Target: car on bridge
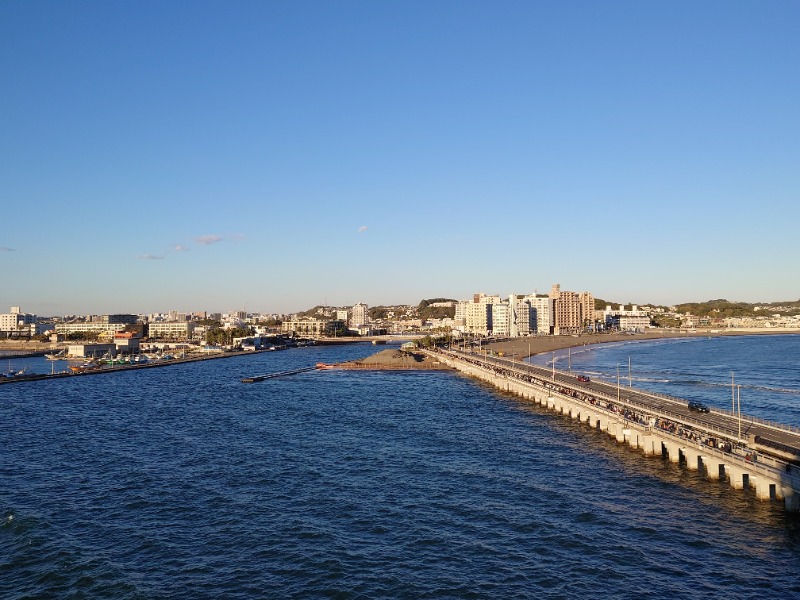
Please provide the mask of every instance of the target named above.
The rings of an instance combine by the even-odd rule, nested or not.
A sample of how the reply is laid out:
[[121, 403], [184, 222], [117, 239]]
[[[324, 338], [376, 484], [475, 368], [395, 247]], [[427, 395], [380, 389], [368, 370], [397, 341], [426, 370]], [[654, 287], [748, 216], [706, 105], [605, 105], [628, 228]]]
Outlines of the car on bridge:
[[589, 382], [590, 380], [591, 379], [587, 376], [583, 375], [579, 375], [578, 377], [577, 375], [577, 380], [581, 382]]
[[702, 413], [709, 413], [710, 409], [704, 404], [700, 402], [696, 401], [689, 401], [688, 406], [689, 410]]

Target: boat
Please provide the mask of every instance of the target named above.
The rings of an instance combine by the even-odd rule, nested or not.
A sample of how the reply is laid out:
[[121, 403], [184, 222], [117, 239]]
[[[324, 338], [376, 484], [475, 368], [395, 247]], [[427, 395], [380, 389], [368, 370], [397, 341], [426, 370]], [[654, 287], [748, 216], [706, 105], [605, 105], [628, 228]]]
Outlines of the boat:
[[47, 354], [44, 355], [47, 359], [51, 361], [62, 360], [66, 358], [66, 350], [62, 350], [59, 352]]
[[316, 363], [316, 369], [323, 370], [335, 369], [335, 365], [326, 363], [319, 362], [321, 363]]
[[91, 362], [78, 365], [70, 365], [69, 368], [70, 371], [75, 374], [83, 373], [89, 371], [94, 371], [102, 369], [101, 365]]

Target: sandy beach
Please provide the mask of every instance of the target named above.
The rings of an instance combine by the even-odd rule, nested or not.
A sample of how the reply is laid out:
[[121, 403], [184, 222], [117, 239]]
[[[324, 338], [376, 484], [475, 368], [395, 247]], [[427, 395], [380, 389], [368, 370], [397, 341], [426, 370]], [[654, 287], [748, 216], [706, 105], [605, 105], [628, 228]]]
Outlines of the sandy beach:
[[786, 330], [761, 330], [709, 331], [697, 330], [693, 332], [672, 330], [654, 330], [641, 333], [632, 334], [620, 333], [583, 334], [571, 336], [554, 336], [526, 337], [500, 342], [487, 343], [482, 346], [497, 352], [502, 352], [509, 356], [515, 354], [522, 358], [552, 351], [592, 344], [652, 340], [670, 338], [698, 338], [737, 335], [800, 335], [800, 331]]

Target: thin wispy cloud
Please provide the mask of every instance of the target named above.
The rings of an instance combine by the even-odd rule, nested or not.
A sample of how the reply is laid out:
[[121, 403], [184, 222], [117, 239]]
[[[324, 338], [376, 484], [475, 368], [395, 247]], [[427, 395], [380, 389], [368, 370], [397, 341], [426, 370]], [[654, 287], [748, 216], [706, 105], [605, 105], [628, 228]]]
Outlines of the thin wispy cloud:
[[0, 252], [14, 252], [15, 250], [15, 249], [3, 246], [0, 246]]
[[230, 236], [230, 238], [229, 239], [235, 242], [239, 242], [244, 240], [247, 237], [243, 234], [237, 234]]
[[136, 257], [139, 259], [144, 260], [163, 260], [165, 257], [161, 255], [147, 254], [143, 254]]
[[362, 233], [368, 230], [368, 227], [366, 226], [360, 226], [357, 231], [360, 233]]
[[219, 242], [223, 240], [223, 238], [217, 235], [203, 235], [205, 236], [200, 236], [196, 238], [197, 242], [202, 245], [211, 245]]
[[186, 252], [190, 250], [190, 248], [186, 246], [178, 244], [178, 245], [173, 246], [173, 251], [176, 252]]

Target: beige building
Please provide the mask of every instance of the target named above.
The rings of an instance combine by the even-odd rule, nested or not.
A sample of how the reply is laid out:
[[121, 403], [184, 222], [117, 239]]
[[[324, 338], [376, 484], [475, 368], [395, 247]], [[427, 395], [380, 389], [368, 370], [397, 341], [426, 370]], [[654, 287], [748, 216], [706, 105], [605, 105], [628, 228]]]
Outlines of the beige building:
[[338, 320], [327, 321], [314, 318], [307, 319], [291, 320], [284, 321], [281, 325], [281, 333], [293, 333], [299, 336], [306, 337], [319, 337], [323, 336], [334, 335], [334, 331], [345, 326], [345, 322]]
[[561, 290], [559, 284], [553, 284], [550, 294], [550, 298], [554, 300], [554, 324], [553, 331], [555, 335], [560, 335], [576, 333], [580, 332], [583, 328], [583, 305], [580, 295], [575, 292]]
[[111, 337], [116, 333], [125, 330], [126, 324], [122, 323], [105, 323], [97, 321], [98, 322], [87, 322], [59, 323], [55, 324], [55, 330], [57, 334], [62, 334], [67, 335], [75, 333], [89, 333], [87, 332], [97, 333]]
[[593, 295], [587, 291], [579, 293], [580, 300], [582, 307], [582, 328], [593, 327], [594, 326], [595, 304]]
[[472, 302], [467, 304], [465, 329], [469, 333], [476, 335], [487, 336], [492, 329], [492, 304], [481, 302]]
[[192, 338], [194, 332], [195, 324], [189, 321], [168, 321], [166, 322], [156, 322], [148, 324], [148, 337], [152, 339], [154, 338], [163, 339], [174, 339], [187, 340]]

